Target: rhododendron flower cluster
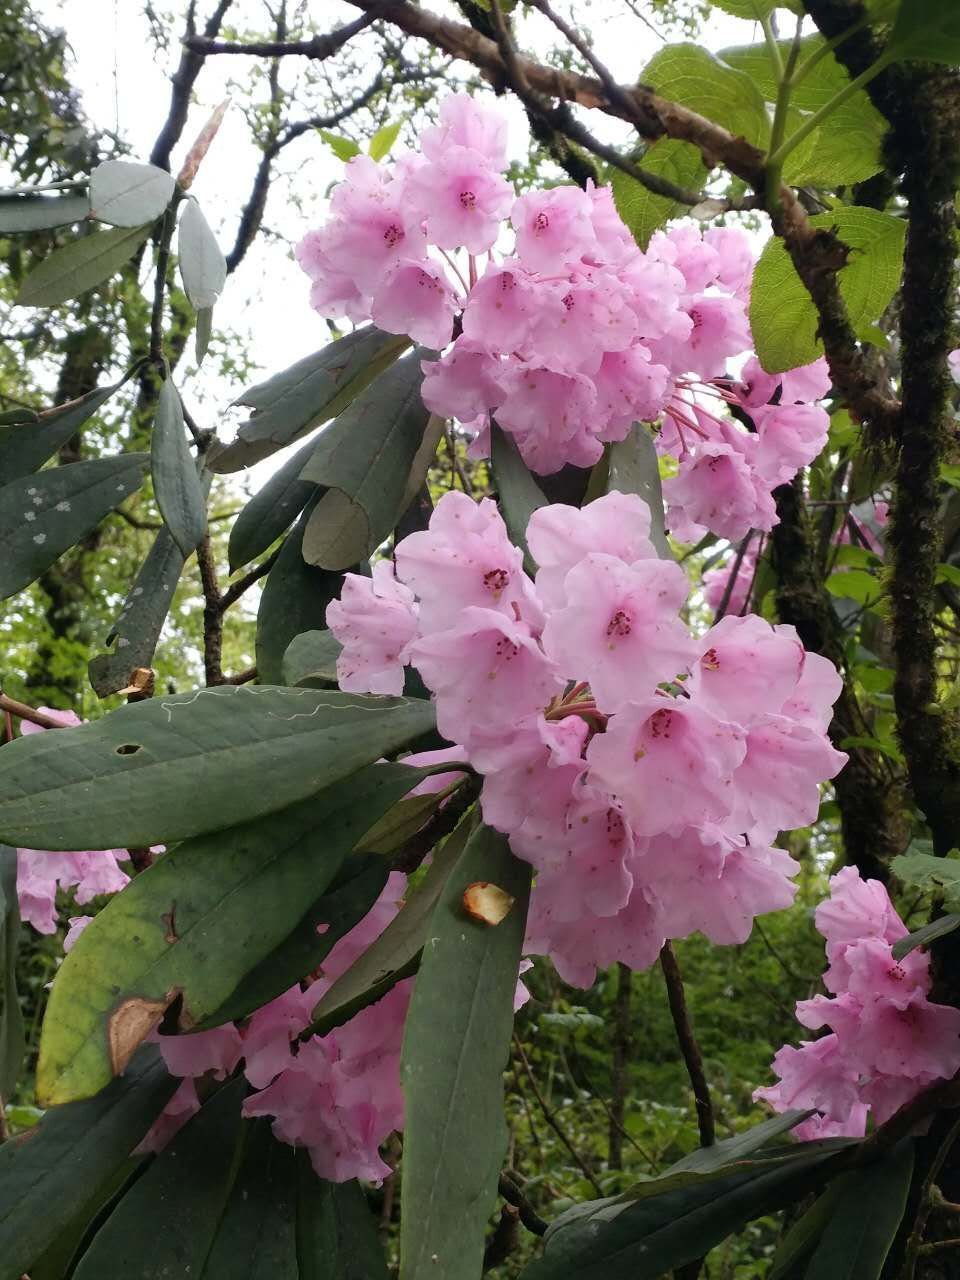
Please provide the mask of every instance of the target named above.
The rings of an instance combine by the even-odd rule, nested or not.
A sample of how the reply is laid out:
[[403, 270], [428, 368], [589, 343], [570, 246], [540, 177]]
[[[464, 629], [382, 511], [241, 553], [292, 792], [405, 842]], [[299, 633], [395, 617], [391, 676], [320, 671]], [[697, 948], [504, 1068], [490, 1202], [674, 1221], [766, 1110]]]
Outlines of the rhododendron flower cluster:
[[[21, 848], [17, 852], [17, 892], [21, 919], [41, 933], [53, 934], [57, 927], [56, 900], [57, 889], [76, 889], [76, 902], [84, 904], [100, 895], [118, 892], [130, 879], [117, 863], [129, 859], [128, 850], [58, 852], [54, 853]], [[82, 721], [72, 712], [43, 707], [39, 710], [62, 727], [78, 726]], [[45, 731], [42, 727], [25, 720], [21, 724], [21, 732], [27, 735]]]
[[652, 963], [665, 941], [699, 930], [718, 943], [743, 942], [756, 914], [788, 906], [794, 894], [794, 860], [771, 844], [778, 831], [811, 823], [818, 813], [820, 782], [835, 775], [845, 760], [824, 734], [841, 681], [829, 661], [804, 651], [792, 626], [773, 626], [755, 616], [727, 617], [697, 638], [679, 618], [689, 588], [681, 566], [658, 558], [649, 538], [649, 510], [639, 497], [613, 492], [580, 509], [554, 504], [534, 511], [526, 533], [538, 569], [532, 581], [494, 503], [451, 491], [441, 498], [426, 529], [399, 542], [393, 563], [380, 562], [372, 579], [347, 574], [344, 594], [327, 611], [328, 624], [343, 647], [337, 667], [341, 689], [401, 693], [405, 663], [414, 666], [433, 695], [439, 730], [452, 744], [450, 763], [466, 760], [484, 777], [481, 804], [485, 821], [508, 834], [513, 851], [537, 868], [525, 949], [550, 955], [564, 979], [588, 986], [596, 970], [618, 960], [640, 969]]
[[[774, 377], [749, 360], [739, 380], [728, 374], [727, 362], [751, 353], [752, 339], [746, 313], [754, 261], [749, 239], [737, 229], [682, 226], [655, 235], [645, 253], [639, 249], [615, 209], [610, 188], [560, 186], [515, 197], [502, 175], [506, 162], [506, 133], [503, 115], [463, 93], [442, 101], [439, 125], [423, 132], [420, 153], [405, 153], [392, 166], [355, 156], [330, 201], [330, 220], [302, 240], [297, 259], [312, 280], [311, 303], [323, 316], [367, 320], [443, 354], [424, 361], [423, 401], [433, 413], [458, 420], [475, 432], [475, 453], [488, 451], [490, 416], [513, 437], [527, 465], [541, 474], [597, 463], [607, 442], [622, 441], [635, 422], [663, 420], [658, 446], [678, 459], [678, 472], [665, 484], [669, 527], [679, 538], [697, 540], [706, 529], [730, 539], [773, 527], [777, 519], [771, 492], [817, 456], [827, 439], [828, 416], [815, 402], [830, 388], [824, 361]], [[507, 218], [513, 230], [513, 252], [499, 253]], [[449, 255], [458, 249], [466, 256], [462, 272]]]
[[816, 909], [816, 927], [825, 938], [829, 966], [822, 980], [830, 996], [819, 995], [796, 1004], [797, 1018], [804, 1027], [830, 1033], [796, 1047], [783, 1046], [772, 1061], [780, 1083], [756, 1091], [755, 1098], [767, 1100], [777, 1111], [814, 1108], [817, 1113], [794, 1131], [799, 1138], [864, 1135], [868, 1116], [879, 1125], [933, 1082], [951, 1078], [960, 1068], [960, 1010], [929, 1001], [931, 982], [928, 955], [915, 949], [898, 961], [893, 957], [891, 945], [908, 933], [880, 881], [862, 880], [856, 868], [846, 867], [830, 880], [831, 895]]

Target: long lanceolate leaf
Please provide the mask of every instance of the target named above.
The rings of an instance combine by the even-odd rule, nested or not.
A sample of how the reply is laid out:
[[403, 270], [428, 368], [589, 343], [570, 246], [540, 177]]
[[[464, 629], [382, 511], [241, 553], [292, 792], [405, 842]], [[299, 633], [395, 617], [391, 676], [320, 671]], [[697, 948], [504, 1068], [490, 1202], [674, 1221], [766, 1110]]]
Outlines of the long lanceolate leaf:
[[384, 333], [371, 325], [343, 337], [244, 393], [237, 402], [254, 410], [250, 419], [239, 428], [236, 440], [211, 459], [212, 469], [224, 473], [241, 470], [284, 447], [343, 411], [363, 388], [393, 363], [410, 342], [407, 338]]
[[[116, 895], [84, 931], [57, 974], [44, 1024], [37, 1078], [38, 1094], [47, 1105], [92, 1095], [119, 1071], [175, 998], [180, 1000], [180, 1022], [185, 1030], [251, 1011], [234, 1005], [218, 1015], [245, 977], [263, 961], [274, 955], [323, 893], [366, 828], [423, 778], [417, 770], [399, 765], [374, 765], [312, 798], [257, 821], [183, 842]], [[332, 942], [325, 934], [311, 954], [295, 953], [295, 959], [308, 961], [302, 969], [278, 971], [275, 989], [265, 992], [267, 1000], [306, 975]]]
[[[402, 1068], [406, 1118], [402, 1191], [401, 1280], [424, 1280], [441, 1276], [446, 1280], [476, 1280], [482, 1269], [485, 1226], [494, 1203], [498, 1177], [507, 1144], [502, 1075], [507, 1060], [513, 1019], [513, 1006], [530, 883], [530, 867], [511, 856], [505, 837], [483, 826], [473, 835], [447, 882], [431, 921], [404, 1033]], [[496, 884], [516, 899], [505, 919], [493, 926], [471, 918], [463, 908], [463, 892], [476, 881]]]
[[425, 700], [349, 695], [334, 691], [253, 686], [222, 686], [128, 705], [91, 724], [18, 739], [0, 753], [0, 840], [22, 847], [65, 850], [128, 847], [178, 840], [248, 821], [282, 809], [342, 779], [427, 732], [434, 723], [433, 709]]
[[48, 1111], [37, 1128], [0, 1146], [0, 1280], [18, 1280], [88, 1205], [99, 1203], [102, 1184], [112, 1181], [173, 1093], [178, 1081], [168, 1074], [155, 1048], [147, 1047], [137, 1055], [124, 1076], [95, 1098]]
[[16, 978], [16, 964], [20, 927], [20, 921], [16, 888], [17, 874], [17, 850], [0, 845], [0, 1108], [12, 1094], [20, 1069], [25, 1049], [24, 1023], [18, 997]]
[[130, 260], [149, 235], [152, 223], [141, 226], [100, 231], [80, 238], [65, 245], [45, 258], [23, 281], [16, 300], [19, 305], [42, 306], [55, 305], [76, 297], [108, 279]]
[[0, 487], [32, 473], [57, 452], [122, 384], [116, 384], [96, 389], [67, 404], [58, 406], [23, 423], [0, 426]]
[[151, 438], [151, 469], [156, 499], [165, 524], [185, 558], [200, 544], [207, 526], [203, 487], [186, 440], [184, 415], [179, 395], [169, 377], [161, 385]]
[[141, 486], [147, 457], [140, 454], [125, 454], [119, 456], [57, 467], [33, 476], [26, 476], [0, 489], [0, 600], [18, 592], [35, 580], [66, 551], [89, 533], [118, 505]]
[[421, 398], [423, 350], [417, 348], [376, 380], [323, 433], [301, 476], [328, 489], [315, 507], [304, 534], [303, 553], [307, 560], [330, 570], [345, 569], [370, 554], [392, 530], [410, 497], [408, 481], [430, 418]]

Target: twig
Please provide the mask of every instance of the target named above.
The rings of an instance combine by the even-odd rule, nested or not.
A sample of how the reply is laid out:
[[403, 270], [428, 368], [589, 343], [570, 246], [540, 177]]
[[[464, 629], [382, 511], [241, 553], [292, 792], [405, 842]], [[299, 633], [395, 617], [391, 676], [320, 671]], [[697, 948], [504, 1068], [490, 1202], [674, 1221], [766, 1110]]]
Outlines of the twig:
[[280, 553], [279, 547], [264, 561], [250, 570], [239, 579], [228, 587], [219, 598], [219, 607], [221, 614], [229, 608], [254, 584], [268, 573], [276, 562]]
[[58, 729], [66, 727], [53, 718], [44, 713], [5, 695], [0, 694], [0, 710], [19, 719], [28, 721], [45, 729]]
[[632, 989], [632, 970], [622, 962], [617, 964], [618, 976], [617, 989], [614, 1002], [612, 1059], [611, 1068], [611, 1101], [608, 1110], [609, 1121], [608, 1142], [608, 1163], [611, 1169], [623, 1169], [623, 1136], [626, 1131], [624, 1125], [630, 1046], [630, 1009]]
[[519, 1210], [508, 1202], [502, 1206], [497, 1224], [487, 1241], [484, 1253], [482, 1269], [484, 1273], [503, 1263], [515, 1249], [519, 1241]]
[[561, 1141], [580, 1170], [599, 1196], [603, 1196], [603, 1190], [586, 1160], [576, 1149], [557, 1120], [555, 1114], [546, 1101], [539, 1087], [522, 1045], [518, 1037], [514, 1034], [514, 1047], [522, 1063], [531, 1086], [545, 1120]]
[[701, 1147], [711, 1147], [716, 1142], [715, 1121], [710, 1093], [703, 1066], [702, 1055], [694, 1035], [687, 1008], [681, 974], [671, 945], [668, 940], [660, 951], [660, 961], [666, 984], [669, 1005], [680, 1048], [693, 1089]]
[[241, 671], [235, 675], [223, 677], [222, 683], [226, 685], [240, 685], [248, 683], [256, 679], [258, 675], [258, 669], [255, 665]]
[[500, 1174], [498, 1188], [501, 1196], [518, 1210], [520, 1219], [524, 1226], [533, 1234], [540, 1236], [545, 1234], [549, 1224], [537, 1213], [510, 1172], [506, 1170]]
[[451, 834], [479, 795], [480, 781], [476, 776], [468, 776], [453, 794], [444, 806], [435, 812], [423, 828], [407, 841], [394, 857], [391, 866], [393, 870], [397, 870], [409, 875], [419, 867], [432, 848], [442, 839]]
[[239, 55], [275, 57], [294, 55], [320, 61], [330, 58], [351, 39], [382, 16], [391, 6], [394, 0], [380, 0], [366, 13], [352, 22], [323, 35], [316, 35], [308, 40], [292, 41], [280, 40], [243, 43], [217, 40], [198, 36], [188, 36], [182, 41], [184, 48], [197, 55]]
[[[934, 1246], [922, 1244], [923, 1233], [932, 1207], [931, 1190], [950, 1152], [960, 1133], [960, 1119], [957, 1119], [950, 1127], [923, 1178], [919, 1191], [917, 1210], [910, 1235], [907, 1242], [902, 1273], [904, 1280], [913, 1280], [918, 1258], [921, 1253], [931, 1252]], [[944, 1247], [948, 1244], [959, 1245], [960, 1241], [936, 1242], [936, 1247]]]
[[203, 646], [206, 686], [215, 686], [224, 683], [221, 666], [222, 650], [222, 619], [221, 596], [208, 532], [197, 549], [197, 558], [205, 604], [203, 618]]
[[170, 257], [170, 249], [176, 221], [176, 209], [181, 197], [176, 192], [164, 215], [157, 247], [154, 293], [151, 316], [149, 354], [150, 362], [155, 366], [160, 366], [163, 356], [163, 322], [167, 280]]
[[747, 549], [754, 533], [751, 528], [741, 541], [734, 558], [730, 573], [725, 585], [723, 594], [719, 603], [714, 620], [714, 624], [718, 623], [726, 614]]

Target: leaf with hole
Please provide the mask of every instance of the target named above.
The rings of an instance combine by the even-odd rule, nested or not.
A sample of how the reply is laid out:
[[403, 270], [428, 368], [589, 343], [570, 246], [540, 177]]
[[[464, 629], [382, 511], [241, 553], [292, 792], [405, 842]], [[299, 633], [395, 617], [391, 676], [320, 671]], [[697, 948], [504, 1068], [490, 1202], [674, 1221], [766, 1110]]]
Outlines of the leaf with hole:
[[431, 416], [421, 398], [423, 348], [415, 348], [369, 385], [320, 437], [301, 477], [327, 489], [314, 508], [304, 532], [303, 555], [308, 562], [330, 570], [343, 570], [369, 555], [392, 530], [408, 499], [408, 482]]
[[81, 237], [57, 249], [46, 258], [23, 280], [16, 298], [16, 304], [27, 306], [53, 306], [76, 297], [109, 279], [129, 261], [148, 237], [152, 224], [126, 229], [122, 228], [95, 232]]
[[[406, 1118], [402, 1191], [400, 1280], [420, 1280], [441, 1275], [447, 1280], [474, 1280], [482, 1268], [487, 1220], [494, 1206], [498, 1178], [508, 1144], [503, 1111], [503, 1078], [513, 1026], [513, 1003], [523, 940], [532, 868], [513, 857], [505, 837], [485, 826], [474, 832], [443, 887], [429, 924], [429, 939], [424, 948], [405, 1027], [401, 1063]], [[465, 914], [462, 896], [469, 885], [479, 882], [495, 884], [516, 900], [503, 922], [491, 927]]]
[[0, 489], [0, 600], [13, 595], [34, 581], [67, 550], [87, 535], [113, 510], [142, 485], [147, 459], [144, 454], [124, 454], [118, 456], [60, 466], [16, 480]]
[[382, 332], [373, 326], [366, 326], [350, 333], [245, 392], [235, 403], [254, 409], [251, 417], [239, 427], [236, 440], [210, 459], [211, 468], [220, 473], [234, 472], [248, 467], [298, 439], [309, 431], [341, 413], [365, 387], [394, 362], [409, 343], [408, 338]]
[[427, 700], [351, 695], [335, 691], [227, 685], [125, 705], [92, 723], [17, 739], [0, 753], [0, 841], [21, 847], [62, 850], [147, 847], [219, 830], [276, 812], [348, 777], [362, 767], [405, 746], [434, 727], [433, 709]]
[[169, 204], [175, 190], [175, 180], [169, 172], [153, 165], [136, 163], [124, 160], [108, 160], [97, 166], [91, 174], [90, 183], [91, 215], [99, 220], [121, 228], [137, 227], [155, 221]]
[[227, 263], [215, 237], [195, 199], [188, 198], [181, 213], [178, 230], [178, 260], [185, 291], [190, 302], [197, 311], [212, 309], [221, 293], [227, 278]]

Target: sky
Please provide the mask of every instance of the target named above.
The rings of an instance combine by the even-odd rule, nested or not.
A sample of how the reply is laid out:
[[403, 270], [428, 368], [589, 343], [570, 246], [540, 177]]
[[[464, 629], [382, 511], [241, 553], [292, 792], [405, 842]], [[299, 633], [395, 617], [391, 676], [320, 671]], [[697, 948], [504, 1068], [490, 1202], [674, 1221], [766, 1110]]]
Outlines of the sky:
[[[223, 292], [213, 322], [244, 335], [256, 372], [242, 383], [227, 381], [211, 366], [184, 375], [181, 389], [203, 421], [229, 439], [241, 417], [230, 405], [247, 385], [286, 367], [324, 343], [327, 327], [308, 305], [308, 283], [292, 259], [291, 248], [308, 228], [323, 221], [326, 192], [343, 168], [317, 133], [309, 132], [283, 152], [264, 222], [282, 240], [259, 238]], [[96, 123], [115, 130], [129, 142], [133, 158], [146, 160], [169, 108], [170, 76], [180, 55], [176, 38], [158, 59], [149, 40], [141, 0], [39, 0], [37, 7], [49, 23], [65, 28], [74, 59], [70, 77], [81, 92], [86, 114]], [[259, 156], [236, 105], [228, 113], [191, 189], [226, 251], [232, 243], [239, 211], [247, 197]], [[597, 51], [620, 81], [633, 81], [662, 42], [618, 0], [595, 0], [577, 5], [578, 16], [595, 31]], [[186, 128], [172, 159], [174, 172], [214, 107], [230, 94], [230, 79], [242, 84], [251, 66], [244, 58], [210, 57], [200, 75]], [[711, 19], [701, 38], [712, 49], [758, 38], [749, 22], [719, 15]], [[526, 50], [543, 57], [556, 42], [554, 31], [539, 14], [524, 20], [519, 33]], [[307, 7], [323, 30], [354, 18], [358, 11], [343, 0], [307, 0]], [[263, 0], [236, 0], [229, 19], [236, 25], [265, 26]], [[518, 158], [526, 146], [525, 118], [513, 103], [511, 143]], [[291, 88], [308, 64], [302, 59], [288, 56], [281, 64], [282, 84]], [[244, 474], [244, 487], [256, 488], [281, 459], [273, 458]], [[616, 139], [617, 124], [594, 117], [589, 123], [596, 132]], [[446, 0], [431, 0], [433, 10], [457, 17]], [[288, 199], [293, 191], [303, 200], [303, 214]], [[201, 17], [213, 2], [199, 0]]]

